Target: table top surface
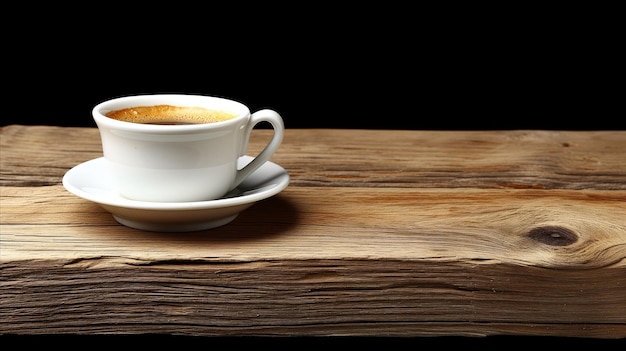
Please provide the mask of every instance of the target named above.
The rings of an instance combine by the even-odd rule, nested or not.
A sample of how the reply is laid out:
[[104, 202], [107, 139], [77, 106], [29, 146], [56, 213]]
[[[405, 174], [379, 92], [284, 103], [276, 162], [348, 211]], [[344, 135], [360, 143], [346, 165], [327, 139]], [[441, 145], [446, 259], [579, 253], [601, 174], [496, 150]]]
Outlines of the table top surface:
[[[9, 333], [178, 333], [196, 335], [571, 335], [614, 338], [626, 336], [626, 144], [626, 131], [460, 131], [287, 129], [283, 143], [271, 160], [290, 174], [288, 187], [243, 209], [232, 222], [213, 229], [176, 233], [137, 230], [117, 223], [107, 208], [66, 191], [61, 180], [68, 170], [103, 155], [97, 128], [10, 125], [0, 128], [0, 262], [3, 278], [0, 288], [6, 308], [0, 308], [0, 332]], [[271, 134], [271, 130], [254, 130], [247, 155], [257, 154]], [[40, 316], [50, 311], [63, 312], [66, 318]], [[132, 325], [127, 329], [116, 327], [123, 321]], [[63, 288], [74, 292], [61, 298]], [[218, 318], [223, 322], [198, 322]]]

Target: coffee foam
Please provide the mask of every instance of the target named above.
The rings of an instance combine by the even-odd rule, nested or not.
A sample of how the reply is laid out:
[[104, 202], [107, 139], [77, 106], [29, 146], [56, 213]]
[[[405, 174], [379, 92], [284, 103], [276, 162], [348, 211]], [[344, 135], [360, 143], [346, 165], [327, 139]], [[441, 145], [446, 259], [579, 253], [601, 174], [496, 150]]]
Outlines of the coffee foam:
[[151, 106], [139, 106], [111, 111], [105, 114], [108, 117], [118, 120], [129, 122], [147, 124], [199, 124], [223, 121], [236, 117], [236, 115], [225, 111], [217, 110], [213, 110], [201, 107], [178, 106], [166, 105], [155, 105]]

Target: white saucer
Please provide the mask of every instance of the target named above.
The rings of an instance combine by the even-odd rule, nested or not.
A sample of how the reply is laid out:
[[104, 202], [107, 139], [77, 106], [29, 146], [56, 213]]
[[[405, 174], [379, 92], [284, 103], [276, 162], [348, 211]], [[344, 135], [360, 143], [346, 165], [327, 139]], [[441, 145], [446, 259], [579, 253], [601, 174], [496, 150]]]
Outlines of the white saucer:
[[[109, 171], [105, 160], [101, 157], [80, 164], [69, 170], [63, 177], [63, 185], [71, 193], [85, 199], [96, 203], [112, 214], [116, 221], [126, 226], [146, 231], [175, 232], [195, 231], [215, 228], [229, 223], [235, 219], [239, 213], [248, 208], [258, 201], [272, 196], [280, 192], [288, 185], [290, 178], [286, 170], [274, 163], [268, 161], [248, 177], [235, 189], [222, 198], [208, 201], [170, 203], [134, 201], [123, 197], [114, 190]], [[244, 156], [239, 159], [239, 168], [252, 160], [251, 156]]]

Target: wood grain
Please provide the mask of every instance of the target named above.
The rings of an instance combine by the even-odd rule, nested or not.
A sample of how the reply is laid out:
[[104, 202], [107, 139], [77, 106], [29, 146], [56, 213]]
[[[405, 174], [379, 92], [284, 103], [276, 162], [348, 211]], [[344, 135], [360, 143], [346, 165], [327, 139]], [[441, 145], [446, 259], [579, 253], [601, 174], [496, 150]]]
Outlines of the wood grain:
[[[291, 183], [282, 193], [253, 205], [227, 226], [207, 231], [170, 234], [139, 231], [121, 226], [101, 207], [68, 193], [61, 185], [61, 178], [70, 167], [102, 155], [98, 129], [11, 125], [0, 129], [0, 334], [118, 334], [159, 333], [193, 335], [346, 335], [435, 336], [535, 335], [622, 338], [626, 336], [626, 131], [390, 131], [317, 129], [287, 130], [283, 144], [272, 160], [290, 171]], [[248, 154], [256, 154], [272, 131], [257, 130]]]

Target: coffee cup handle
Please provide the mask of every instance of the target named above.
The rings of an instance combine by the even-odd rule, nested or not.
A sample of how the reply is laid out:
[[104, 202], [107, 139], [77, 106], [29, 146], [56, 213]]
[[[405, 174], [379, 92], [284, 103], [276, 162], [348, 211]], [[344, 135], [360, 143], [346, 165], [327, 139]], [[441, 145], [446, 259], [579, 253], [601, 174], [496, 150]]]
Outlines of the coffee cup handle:
[[245, 166], [237, 171], [231, 190], [238, 186], [240, 183], [261, 166], [272, 156], [282, 142], [284, 134], [284, 124], [281, 116], [275, 111], [268, 109], [263, 109], [251, 114], [250, 118], [243, 132], [243, 143], [240, 155], [241, 157], [245, 153], [251, 133], [255, 126], [261, 122], [269, 122], [271, 125], [274, 131], [273, 137], [262, 151], [250, 162]]

